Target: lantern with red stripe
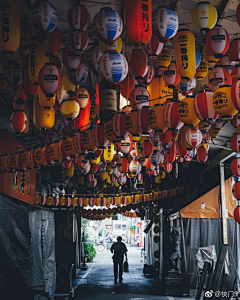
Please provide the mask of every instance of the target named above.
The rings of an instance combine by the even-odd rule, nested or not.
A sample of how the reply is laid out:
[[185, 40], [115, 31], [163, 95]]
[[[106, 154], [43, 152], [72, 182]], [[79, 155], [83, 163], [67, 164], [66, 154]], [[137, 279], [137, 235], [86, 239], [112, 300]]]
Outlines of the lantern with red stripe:
[[145, 162], [145, 166], [148, 171], [153, 171], [156, 167], [154, 164], [153, 165], [150, 158], [147, 158]]
[[[240, 206], [237, 206], [234, 210], [234, 218], [237, 223], [240, 224]], [[239, 21], [238, 23], [240, 23]]]
[[240, 141], [240, 135], [238, 134], [233, 134], [233, 135], [230, 140], [230, 145], [233, 151], [238, 152], [240, 152], [239, 149], [240, 151], [239, 147]]
[[132, 54], [131, 52], [130, 63], [131, 71], [132, 75], [137, 79], [135, 80], [142, 80], [143, 77], [147, 74], [148, 70], [148, 58], [146, 52], [142, 49], [133, 49]]
[[166, 173], [170, 173], [172, 170], [172, 163], [170, 162], [166, 162], [164, 165], [164, 169]]
[[231, 74], [232, 80], [232, 84], [234, 84], [240, 77], [240, 64], [236, 64], [238, 65], [235, 65], [235, 67]]
[[82, 133], [78, 133], [80, 134], [76, 134], [73, 139], [73, 144], [76, 151], [80, 154], [85, 154], [87, 153], [87, 149], [83, 146], [81, 135], [82, 137]]
[[100, 123], [98, 124], [96, 124], [93, 128], [92, 135], [94, 144], [100, 149], [105, 149], [107, 146], [109, 142], [110, 141], [106, 138], [104, 128], [104, 124]]
[[112, 43], [119, 38], [121, 34], [123, 29], [123, 25], [122, 20], [119, 14], [110, 7], [104, 7], [95, 15], [94, 19], [94, 23], [93, 28], [95, 34], [99, 39], [107, 42], [110, 44]]
[[194, 101], [194, 109], [198, 118], [204, 123], [211, 124], [213, 124], [215, 121], [214, 116], [215, 118], [215, 112], [213, 104], [213, 92], [209, 91], [204, 91], [206, 92], [201, 92], [196, 95]]
[[155, 77], [155, 70], [153, 66], [151, 65], [148, 66], [148, 71], [146, 75], [144, 76], [142, 80], [142, 84], [145, 86], [149, 85], [154, 79]]
[[39, 73], [39, 79], [38, 79], [40, 87], [43, 93], [49, 98], [54, 96], [59, 90], [61, 86], [61, 74], [58, 68], [52, 63], [46, 63], [42, 68]]
[[162, 153], [158, 150], [153, 150], [152, 154], [150, 158], [151, 159], [151, 163], [155, 166], [158, 166], [163, 164], [165, 158], [163, 153]]
[[127, 176], [125, 174], [121, 174], [118, 179], [119, 184], [122, 186], [125, 184], [126, 184], [127, 180]]
[[233, 184], [232, 192], [234, 197], [238, 200], [240, 200], [240, 182], [235, 182], [234, 186]]
[[213, 92], [214, 92], [222, 85], [230, 85], [232, 84], [232, 80], [231, 75], [227, 69], [223, 67], [217, 66], [219, 67], [214, 67], [214, 69], [209, 73], [208, 78], [208, 83], [209, 89]]
[[126, 139], [122, 140], [121, 139], [120, 147], [120, 151], [125, 154], [127, 154], [131, 152], [133, 147], [133, 141], [131, 135], [127, 136]]
[[136, 107], [139, 111], [143, 106], [145, 106], [149, 105], [150, 95], [148, 91], [144, 86], [140, 85], [133, 89], [130, 95], [130, 100], [131, 106], [134, 110]]
[[141, 172], [142, 168], [142, 167], [139, 161], [138, 160], [134, 160], [130, 162], [129, 167], [129, 172], [133, 174], [135, 176]]
[[127, 99], [130, 99], [130, 95], [132, 91], [135, 87], [136, 84], [137, 86], [137, 81], [135, 79], [132, 75], [128, 74], [126, 78], [122, 81], [121, 80], [120, 87], [120, 92], [123, 97]]
[[226, 53], [227, 53], [229, 46], [229, 37], [228, 33], [221, 25], [217, 24], [214, 28], [209, 31], [206, 36], [206, 41], [207, 47], [209, 51], [213, 56], [214, 54], [216, 58], [220, 58], [221, 57]]
[[188, 145], [192, 148], [196, 148], [197, 146], [201, 144], [202, 140], [202, 134], [200, 130], [199, 130], [195, 127], [194, 127], [190, 129], [186, 132], [185, 138]]
[[46, 56], [52, 56], [58, 52], [61, 46], [62, 41], [61, 34], [60, 30], [56, 27], [53, 31], [49, 33], [43, 41], [40, 40], [40, 45], [42, 49]]
[[240, 59], [240, 38], [236, 38], [231, 41], [227, 55], [228, 55], [229, 59], [231, 62], [235, 61], [239, 61]]
[[160, 139], [162, 143], [163, 143], [165, 147], [168, 145], [170, 145], [172, 137], [172, 131], [170, 130], [166, 130], [165, 132], [160, 134]]
[[72, 30], [78, 30], [83, 32], [83, 31], [87, 30], [88, 25], [90, 20], [90, 15], [88, 11], [84, 6], [80, 5], [74, 5], [68, 12], [67, 19], [68, 17], [68, 23]]
[[11, 116], [10, 120], [10, 124], [13, 131], [18, 132], [23, 132], [25, 130], [27, 123], [27, 118], [26, 114], [22, 111], [15, 111]]
[[154, 147], [149, 140], [144, 140], [142, 144], [140, 146], [141, 155], [146, 158], [150, 157], [152, 154]]
[[121, 157], [118, 162], [117, 164], [117, 168], [119, 172], [124, 173], [126, 173], [129, 167], [129, 163], [127, 159], [125, 157]]
[[89, 39], [88, 36], [88, 34], [86, 30], [84, 32], [78, 31], [80, 30], [76, 30], [74, 31], [70, 31], [68, 37], [69, 43], [73, 50], [76, 52], [82, 53], [87, 48]]
[[62, 54], [62, 58], [64, 66], [71, 72], [76, 72], [81, 66], [83, 62], [83, 56], [79, 53], [75, 52], [73, 48], [72, 48], [70, 44], [68, 44], [64, 49]]
[[86, 54], [86, 61], [88, 65], [88, 67], [92, 70], [94, 74], [98, 74], [99, 65], [98, 64], [101, 57], [103, 55], [101, 51], [99, 46], [97, 45], [89, 48]]
[[150, 140], [152, 144], [156, 147], [157, 147], [161, 144], [160, 135], [160, 134], [155, 132], [153, 136], [150, 137]]
[[227, 54], [224, 55], [219, 59], [215, 66], [220, 66], [225, 68], [229, 71], [230, 75], [232, 71], [233, 71], [234, 67], [234, 65], [230, 60]]
[[129, 133], [126, 128], [125, 124], [126, 116], [127, 114], [123, 112], [119, 112], [113, 116], [112, 121], [112, 127], [113, 131], [117, 138], [118, 139], [125, 139], [129, 134]]
[[176, 142], [174, 141], [172, 141], [172, 143], [170, 147], [166, 149], [166, 161], [169, 162], [173, 163], [175, 161], [176, 157]]
[[143, 106], [139, 111], [138, 109], [137, 118], [137, 124], [139, 131], [143, 134], [141, 135], [149, 136], [152, 131], [151, 127], [149, 125], [148, 120], [148, 116], [150, 108], [149, 106]]
[[128, 43], [133, 44], [147, 44], [150, 42], [152, 35], [152, 2], [150, 1], [143, 3], [137, 0], [133, 0], [129, 1], [128, 0], [124, 0], [124, 8], [126, 23], [126, 31], [127, 39]]
[[169, 88], [173, 88], [177, 86], [179, 83], [181, 78], [180, 77], [178, 73], [177, 67], [176, 63], [172, 61], [169, 66], [165, 69], [163, 71], [163, 79], [165, 83]]
[[127, 205], [127, 196], [122, 196], [121, 201], [123, 205]]
[[178, 110], [179, 102], [171, 101], [166, 101], [166, 103], [163, 114], [165, 125], [171, 130], [179, 130], [183, 126], [183, 122], [179, 119]]
[[231, 169], [234, 176], [240, 176], [240, 158], [238, 157], [237, 157], [233, 159], [231, 163]]
[[240, 79], [237, 80], [239, 81], [237, 81], [232, 85], [231, 94], [232, 100], [234, 105], [237, 110], [240, 110]]
[[158, 39], [153, 36], [152, 36], [151, 40], [146, 46], [146, 50], [148, 54], [148, 57], [151, 59], [155, 59], [159, 54], [160, 56], [160, 54], [163, 49], [164, 45], [164, 43], [161, 43]]
[[197, 149], [197, 156], [196, 154], [197, 159], [199, 162], [204, 163], [207, 161], [208, 157], [208, 151], [205, 147], [201, 146]]
[[88, 91], [87, 89], [83, 87], [79, 87], [76, 92], [76, 101], [79, 103], [80, 109], [85, 109], [87, 105], [88, 105], [90, 100], [90, 96]]

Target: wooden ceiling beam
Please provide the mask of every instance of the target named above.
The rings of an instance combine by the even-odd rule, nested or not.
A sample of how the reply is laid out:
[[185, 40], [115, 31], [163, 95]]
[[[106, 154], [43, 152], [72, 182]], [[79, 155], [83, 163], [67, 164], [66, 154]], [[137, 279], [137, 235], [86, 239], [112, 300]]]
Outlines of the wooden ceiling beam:
[[228, 0], [228, 1], [224, 0], [224, 2], [226, 1], [226, 3], [223, 10], [221, 14], [218, 18], [219, 19], [218, 24], [222, 24], [221, 23], [227, 12], [232, 2], [232, 0]]

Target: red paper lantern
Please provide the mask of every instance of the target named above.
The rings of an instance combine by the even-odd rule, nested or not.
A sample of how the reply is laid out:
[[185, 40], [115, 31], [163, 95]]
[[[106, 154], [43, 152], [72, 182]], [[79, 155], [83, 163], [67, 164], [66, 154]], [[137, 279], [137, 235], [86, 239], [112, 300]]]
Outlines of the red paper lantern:
[[107, 146], [109, 142], [110, 141], [106, 138], [104, 128], [104, 124], [100, 123], [98, 124], [96, 124], [93, 128], [92, 135], [94, 144], [100, 149], [105, 149]]
[[226, 30], [220, 25], [217, 25], [207, 33], [206, 37], [206, 41], [207, 47], [209, 51], [213, 56], [214, 54], [216, 58], [220, 58], [221, 57], [228, 51], [229, 45], [229, 36]]
[[175, 161], [176, 157], [176, 142], [174, 141], [172, 141], [172, 145], [167, 149], [166, 150], [166, 161], [169, 162], [173, 163]]
[[237, 128], [240, 123], [240, 115], [238, 114], [237, 114], [233, 117], [234, 118], [230, 120], [231, 125], [235, 128]]
[[127, 139], [121, 140], [120, 147], [120, 151], [125, 154], [127, 154], [131, 152], [133, 147], [133, 141], [131, 136], [130, 135], [125, 138]]
[[148, 171], [153, 171], [156, 167], [154, 164], [153, 165], [150, 158], [147, 158], [145, 162], [145, 166]]
[[179, 83], [181, 78], [178, 73], [178, 69], [176, 63], [172, 61], [169, 66], [165, 69], [163, 71], [163, 79], [165, 83], [169, 88], [173, 88], [177, 86]]
[[73, 144], [76, 151], [80, 154], [85, 154], [87, 153], [87, 149], [83, 146], [82, 142], [82, 138], [81, 137], [82, 133], [78, 134], [76, 134], [73, 139]]
[[52, 63], [46, 63], [42, 68], [39, 73], [38, 79], [40, 87], [43, 93], [46, 94], [47, 99], [48, 97], [52, 97], [60, 90], [61, 84], [61, 74], [58, 68]]
[[137, 116], [137, 124], [138, 128], [142, 135], [149, 136], [152, 131], [152, 130], [148, 123], [148, 115], [150, 108], [149, 106], [143, 106], [139, 111], [138, 109]]
[[70, 46], [74, 49], [75, 52], [79, 52], [81, 53], [87, 48], [88, 44], [88, 40], [89, 40], [87, 31], [82, 32], [78, 30], [74, 31], [70, 31], [68, 37]]
[[118, 139], [125, 139], [129, 134], [129, 133], [126, 128], [125, 123], [126, 118], [127, 114], [123, 112], [118, 112], [120, 113], [115, 114], [112, 119], [112, 127], [113, 131], [117, 138]]
[[40, 40], [40, 44], [43, 52], [48, 56], [51, 56], [57, 53], [59, 50], [61, 46], [62, 41], [61, 34], [60, 30], [56, 27], [53, 31], [49, 33], [43, 41]]
[[197, 150], [197, 156], [196, 154], [197, 160], [201, 163], [205, 163], [207, 161], [208, 157], [208, 152], [206, 148], [202, 146], [200, 146]]
[[204, 91], [206, 92], [201, 92], [196, 95], [194, 101], [194, 109], [198, 118], [204, 123], [211, 124], [212, 124], [215, 122], [214, 115], [215, 117], [215, 112], [213, 104], [213, 92], [209, 91]]
[[164, 169], [166, 173], [170, 173], [172, 170], [172, 163], [170, 162], [166, 162], [164, 165]]
[[88, 11], [84, 6], [80, 5], [74, 5], [68, 12], [67, 19], [68, 17], [68, 23], [72, 30], [78, 30], [83, 32], [83, 31], [87, 30], [88, 25], [90, 20], [90, 15]]
[[182, 158], [186, 156], [187, 154], [187, 149], [183, 148], [181, 141], [182, 140], [181, 135], [181, 133], [180, 133], [178, 138], [177, 145], [177, 150], [178, 156], [179, 154], [179, 159], [182, 160], [182, 161], [179, 162], [182, 162], [184, 160], [182, 159], [180, 159], [182, 156]]
[[240, 78], [239, 80], [235, 82], [232, 86], [231, 93], [232, 100], [234, 105], [237, 110], [240, 110]]
[[151, 156], [153, 151], [154, 147], [151, 143], [150, 141], [146, 140], [140, 145], [140, 147], [141, 153], [143, 157], [147, 158]]
[[152, 36], [151, 40], [146, 46], [146, 50], [148, 54], [148, 56], [150, 59], [154, 59], [157, 58], [158, 54], [159, 56], [160, 54], [163, 49], [164, 45], [164, 43], [160, 42], [158, 39], [153, 36]]
[[238, 158], [234, 158], [231, 163], [231, 169], [234, 176], [240, 176], [240, 158], [236, 157]]
[[72, 48], [70, 44], [68, 44], [64, 49], [62, 54], [62, 58], [64, 66], [71, 72], [76, 72], [81, 66], [83, 62], [83, 56], [79, 53], [75, 52], [73, 48]]
[[172, 136], [172, 132], [170, 130], [166, 130], [165, 132], [160, 134], [160, 139], [163, 144], [170, 144], [171, 142]]
[[124, 173], [126, 173], [129, 167], [129, 163], [127, 159], [125, 157], [121, 157], [118, 162], [117, 164], [117, 168], [119, 172]]
[[230, 140], [230, 145], [233, 151], [238, 152], [239, 152], [240, 148], [239, 150], [240, 139], [240, 135], [238, 134], [233, 134], [233, 135]]
[[232, 80], [232, 84], [234, 84], [240, 77], [240, 64], [236, 64], [238, 65], [235, 65], [235, 67], [231, 74]]
[[232, 71], [233, 71], [234, 67], [233, 63], [230, 60], [227, 54], [226, 54], [222, 57], [221, 57], [215, 65], [216, 66], [220, 66], [225, 68], [229, 71], [230, 75]]
[[155, 77], [155, 70], [153, 66], [151, 65], [148, 66], [148, 71], [146, 75], [144, 76], [142, 80], [142, 84], [145, 86], [149, 85], [154, 79]]
[[[238, 205], [234, 210], [234, 218], [236, 222], [240, 224], [240, 208]], [[238, 23], [240, 23], [239, 21]]]
[[87, 129], [89, 125], [90, 111], [91, 107], [91, 103], [90, 98], [87, 105], [84, 109], [81, 109], [79, 114], [74, 120], [74, 126], [75, 128], [80, 130], [83, 131]]
[[130, 99], [130, 95], [132, 91], [135, 87], [136, 84], [137, 86], [137, 81], [135, 79], [132, 75], [128, 74], [126, 78], [122, 81], [120, 83], [120, 92], [123, 97], [127, 99]]
[[142, 49], [133, 49], [132, 53], [131, 54], [130, 62], [131, 70], [136, 80], [140, 80], [147, 74], [148, 68], [148, 58], [145, 51]]
[[133, 89], [130, 95], [130, 100], [131, 106], [134, 110], [136, 107], [139, 111], [143, 106], [145, 106], [149, 105], [150, 95], [148, 91], [144, 86], [140, 85]]
[[142, 3], [141, 1], [135, 0], [127, 1], [129, 0], [124, 0], [124, 8], [126, 23], [126, 28], [127, 42], [133, 44], [147, 44], [150, 42], [152, 35], [152, 8], [151, 1], [146, 2]]
[[21, 82], [14, 90], [15, 94], [15, 98], [17, 99], [21, 98], [20, 99], [26, 100], [27, 99], [27, 95], [24, 93], [23, 89], [23, 85]]
[[164, 116], [164, 121], [167, 127], [171, 130], [179, 130], [183, 126], [183, 122], [179, 120], [178, 109], [179, 102], [170, 101], [166, 101], [166, 103], [163, 114]]
[[23, 132], [25, 130], [27, 122], [27, 118], [26, 114], [22, 111], [15, 111], [11, 116], [10, 120], [10, 124], [13, 131], [18, 132]]
[[217, 66], [211, 71], [210, 72], [208, 76], [208, 83], [209, 89], [213, 92], [214, 92], [222, 85], [230, 85], [232, 84], [232, 80], [231, 75], [227, 69], [223, 67], [219, 66]]
[[240, 200], [240, 182], [235, 182], [235, 184], [234, 184], [232, 189], [233, 195], [237, 200]]
[[28, 54], [23, 57], [22, 68], [23, 73], [22, 78], [22, 85], [24, 93], [29, 97], [32, 97], [38, 94], [40, 89], [40, 87], [39, 86], [32, 83], [29, 78], [28, 68], [29, 64], [29, 54]]

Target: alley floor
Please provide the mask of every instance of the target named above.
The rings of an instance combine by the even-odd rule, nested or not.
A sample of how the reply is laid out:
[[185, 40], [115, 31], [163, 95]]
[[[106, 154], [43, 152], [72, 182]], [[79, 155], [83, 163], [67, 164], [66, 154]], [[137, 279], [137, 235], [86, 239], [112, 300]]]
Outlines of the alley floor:
[[97, 256], [92, 263], [88, 263], [88, 269], [79, 273], [75, 282], [75, 283], [80, 285], [75, 291], [74, 299], [79, 300], [164, 300], [187, 299], [194, 299], [189, 297], [183, 297], [179, 298], [170, 296], [161, 296], [161, 287], [160, 287], [157, 280], [148, 275], [143, 275], [143, 257], [141, 257], [141, 250], [134, 247], [128, 247], [128, 251], [129, 273], [123, 273], [123, 283], [119, 282], [115, 283], [113, 273], [112, 255], [109, 250], [97, 253]]

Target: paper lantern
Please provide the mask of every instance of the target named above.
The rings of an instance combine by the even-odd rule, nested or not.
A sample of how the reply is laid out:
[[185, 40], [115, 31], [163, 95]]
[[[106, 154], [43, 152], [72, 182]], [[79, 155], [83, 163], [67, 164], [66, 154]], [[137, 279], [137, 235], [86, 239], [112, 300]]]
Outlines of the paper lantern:
[[197, 67], [195, 76], [197, 80], [202, 80], [207, 76], [208, 72], [208, 64], [206, 60], [201, 60], [200, 65]]
[[64, 102], [61, 107], [61, 112], [66, 116], [67, 120], [75, 119], [78, 115], [80, 111], [80, 107], [78, 103], [73, 99], [66, 99], [68, 100]]
[[221, 116], [221, 119], [226, 120], [232, 119], [232, 117], [239, 111], [235, 108], [231, 94], [231, 86], [229, 85], [223, 85], [215, 91], [213, 97], [213, 105], [216, 112], [217, 113]]
[[[237, 223], [240, 224], [240, 208], [238, 205], [234, 210], [234, 218]], [[239, 20], [238, 23], [240, 23]]]
[[18, 132], [23, 132], [25, 130], [27, 122], [27, 118], [25, 113], [22, 111], [15, 111], [11, 116], [10, 120], [10, 124], [13, 131]]
[[30, 18], [31, 22], [35, 29], [42, 32], [47, 33], [48, 33], [54, 30], [57, 25], [58, 20], [58, 16], [57, 11], [54, 5], [51, 3], [47, 1], [36, 2], [31, 8], [30, 13]]
[[126, 23], [126, 28], [127, 42], [131, 44], [147, 44], [150, 42], [152, 35], [152, 6], [151, 1], [143, 3], [137, 0], [128, 1], [124, 0], [124, 8]]
[[[60, 105], [68, 99], [68, 94], [67, 90], [64, 89], [62, 83], [60, 87], [60, 88], [56, 95], [56, 99], [57, 99], [59, 105]], [[63, 75], [66, 76], [66, 75], [67, 74]]]
[[22, 68], [23, 73], [22, 78], [22, 87], [24, 92], [28, 97], [32, 97], [38, 94], [40, 89], [41, 88], [37, 85], [36, 85], [30, 81], [29, 74], [29, 54], [28, 54], [23, 57]]
[[229, 36], [227, 32], [222, 26], [218, 24], [207, 33], [206, 38], [206, 44], [209, 51], [213, 56], [214, 54], [216, 58], [220, 58], [221, 57], [228, 51], [229, 45]]
[[165, 83], [168, 87], [172, 89], [172, 88], [176, 87], [179, 83], [181, 78], [180, 77], [177, 70], [177, 66], [175, 62], [172, 61], [169, 66], [165, 69], [163, 71], [163, 79]]
[[61, 34], [60, 30], [56, 27], [54, 30], [47, 34], [46, 38], [44, 40], [40, 40], [40, 45], [42, 50], [45, 54], [46, 55], [51, 57], [52, 56], [58, 52], [61, 46], [62, 40]]
[[152, 130], [148, 122], [148, 116], [150, 108], [149, 106], [143, 106], [139, 111], [138, 109], [137, 118], [137, 124], [138, 128], [142, 135], [147, 136], [149, 136]]
[[50, 107], [45, 108], [40, 105], [39, 100], [36, 96], [33, 101], [33, 119], [34, 125], [38, 128], [42, 128], [49, 129], [53, 127], [55, 122], [55, 112], [54, 108], [48, 108]]
[[203, 123], [212, 124], [215, 122], [214, 116], [215, 118], [215, 110], [213, 104], [213, 94], [211, 91], [207, 91], [205, 92], [201, 92], [196, 95], [194, 101], [194, 109], [199, 120], [200, 119]]
[[153, 106], [156, 104], [163, 104], [167, 98], [171, 96], [173, 92], [171, 88], [170, 90], [167, 85], [165, 83], [162, 76], [160, 75], [156, 75], [153, 81], [148, 85], [147, 89], [151, 97], [151, 105]]
[[104, 7], [95, 15], [94, 20], [94, 22], [93, 29], [96, 36], [101, 40], [107, 41], [109, 44], [113, 42], [119, 38], [121, 34], [123, 29], [123, 25], [122, 20], [119, 14], [111, 8], [109, 7]]
[[13, 106], [14, 110], [24, 110], [26, 104], [24, 100], [20, 98], [15, 98], [14, 96], [13, 101]]
[[240, 77], [240, 64], [236, 64], [238, 65], [235, 65], [235, 67], [231, 74], [232, 80], [232, 84], [234, 84]]
[[234, 65], [230, 60], [227, 54], [226, 54], [222, 56], [218, 61], [215, 66], [218, 67], [216, 66], [220, 66], [226, 68], [229, 72], [231, 74], [234, 68]]
[[154, 66], [160, 70], [164, 70], [165, 69], [170, 65], [171, 61], [172, 58], [170, 49], [168, 47], [164, 47], [161, 52], [153, 61]]
[[150, 157], [151, 162], [155, 167], [163, 164], [165, 158], [163, 153], [162, 153], [158, 150], [153, 150], [152, 155]]
[[153, 22], [152, 27], [153, 25], [153, 35], [160, 40], [164, 42], [165, 42], [174, 37], [176, 34], [178, 30], [178, 17], [176, 13], [172, 10], [168, 8], [162, 7], [158, 7], [157, 9], [153, 11], [152, 22]]
[[68, 73], [70, 79], [75, 85], [79, 85], [81, 83], [85, 82], [88, 76], [89, 70], [87, 65], [84, 61], [81, 66], [75, 73], [70, 73], [69, 71], [69, 75]]
[[135, 87], [136, 84], [137, 86], [137, 81], [135, 79], [132, 75], [128, 74], [124, 80], [122, 82], [121, 80], [120, 87], [120, 92], [123, 97], [127, 99], [131, 98], [130, 97], [130, 95], [132, 91]]
[[104, 130], [104, 124], [100, 123], [98, 124], [97, 124], [93, 127], [92, 136], [94, 144], [100, 149], [105, 149], [107, 146], [109, 142], [110, 141], [106, 138]]
[[74, 156], [72, 157], [78, 156], [78, 152], [76, 150], [74, 146], [74, 142], [73, 137], [68, 137], [70, 138], [65, 139], [61, 145], [62, 148], [64, 153], [69, 156], [71, 157]]
[[84, 131], [81, 136], [83, 146], [89, 151], [93, 151], [97, 150], [97, 146], [94, 144], [93, 135], [93, 129], [88, 129]]
[[117, 164], [117, 168], [119, 172], [123, 173], [127, 172], [127, 171], [129, 167], [129, 163], [127, 159], [123, 157], [121, 157], [118, 162]]
[[240, 152], [239, 149], [240, 139], [240, 135], [238, 134], [233, 134], [230, 140], [230, 144], [233, 151], [238, 152]]
[[70, 80], [67, 74], [67, 72], [62, 78], [62, 89], [65, 91], [67, 91], [67, 94], [71, 94], [71, 95], [75, 94], [75, 86]]
[[128, 73], [128, 65], [126, 59], [121, 53], [115, 52], [108, 52], [101, 56], [101, 57], [99, 61], [99, 75], [103, 78], [112, 83], [113, 82], [119, 82], [123, 81], [126, 77]]
[[213, 56], [209, 51], [207, 47], [207, 45], [204, 45], [202, 53], [203, 54], [203, 58], [211, 65], [215, 65], [216, 63], [219, 59], [220, 58], [216, 58], [214, 54]]
[[73, 48], [72, 48], [70, 44], [68, 44], [64, 49], [62, 53], [62, 58], [64, 66], [71, 72], [76, 72], [81, 66], [83, 62], [83, 55], [82, 57], [81, 53], [75, 52]]
[[197, 146], [201, 144], [202, 140], [202, 134], [200, 130], [199, 131], [196, 127], [192, 127], [194, 128], [189, 129], [186, 134], [185, 136], [187, 144], [192, 148], [196, 148]]
[[240, 80], [239, 80], [237, 81], [233, 84], [233, 85], [231, 89], [231, 96], [233, 103], [235, 107], [239, 112], [240, 108], [240, 92], [239, 94], [240, 90]]
[[144, 140], [143, 143], [140, 144], [139, 150], [141, 155], [145, 158], [147, 158], [151, 156], [153, 151], [154, 147], [149, 140]]
[[117, 138], [118, 139], [125, 139], [129, 134], [129, 132], [127, 130], [125, 125], [126, 117], [127, 114], [123, 112], [118, 112], [120, 113], [115, 114], [112, 119], [112, 127], [113, 131]]
[[54, 94], [52, 97], [47, 97], [40, 89], [39, 93], [38, 98], [39, 96], [39, 104], [46, 109], [49, 108], [53, 107], [55, 103], [55, 98], [56, 98]]
[[78, 30], [74, 30], [76, 31], [70, 31], [68, 37], [69, 43], [72, 49], [76, 52], [82, 53], [87, 48], [89, 39], [87, 31], [82, 32]]
[[148, 71], [146, 75], [144, 76], [142, 80], [142, 84], [145, 86], [149, 85], [154, 79], [155, 77], [155, 70], [153, 66], [151, 65], [148, 66]]
[[21, 43], [25, 43], [29, 41], [32, 36], [32, 25], [28, 17], [29, 16], [25, 16], [23, 14], [20, 18], [20, 41]]
[[164, 44], [165, 43], [161, 43], [158, 39], [153, 36], [152, 36], [151, 40], [146, 46], [146, 50], [148, 54], [148, 57], [151, 59], [155, 59], [159, 54], [160, 56], [161, 51], [163, 50]]
[[218, 18], [218, 14], [216, 8], [206, 1], [202, 1], [197, 4], [192, 10], [191, 15], [193, 25], [199, 29], [200, 29], [200, 32], [206, 34], [211, 29], [215, 26]]
[[[72, 163], [70, 167], [66, 169], [63, 168], [63, 177], [73, 177], [74, 173], [74, 163]], [[71, 199], [69, 196], [69, 200]], [[69, 205], [70, 207], [70, 202]]]
[[199, 120], [195, 112], [194, 107], [194, 97], [188, 95], [187, 97], [183, 99], [179, 102], [178, 111], [179, 118], [185, 125], [192, 126], [197, 125], [195, 124], [199, 123]]
[[58, 68], [52, 63], [45, 63], [45, 64], [42, 68], [39, 73], [38, 79], [40, 87], [43, 93], [46, 94], [46, 97], [53, 97], [59, 90], [61, 86], [61, 74]]
[[164, 169], [166, 173], [170, 173], [172, 170], [172, 163], [170, 162], [166, 162], [164, 165]]
[[154, 107], [149, 110], [148, 119], [148, 123], [151, 128], [151, 129], [155, 130], [155, 133], [164, 132], [166, 129], [167, 131], [167, 126], [165, 125], [163, 116], [164, 114], [164, 105], [156, 104]]
[[[111, 142], [110, 141], [106, 148], [105, 150], [104, 148], [103, 154], [103, 158], [105, 162], [111, 162], [113, 160], [114, 150], [114, 144]], [[110, 173], [109, 171], [108, 169], [108, 173]]]
[[75, 98], [78, 103], [80, 107], [80, 109], [85, 109], [85, 108], [88, 104], [90, 100], [90, 96], [88, 91], [87, 89], [83, 87], [79, 87], [76, 92], [76, 98]]
[[193, 91], [196, 87], [196, 79], [194, 76], [193, 78], [188, 81], [188, 82], [180, 80], [180, 82], [178, 86], [177, 87], [181, 92], [182, 90], [182, 93], [178, 93], [178, 99], [181, 100], [182, 100], [183, 97], [187, 95], [193, 95]]
[[129, 172], [130, 172], [135, 176], [141, 172], [142, 168], [141, 164], [136, 160], [133, 160], [129, 165]]
[[75, 128], [81, 130], [79, 131], [83, 131], [88, 128], [89, 124], [90, 112], [91, 107], [91, 103], [90, 98], [87, 105], [84, 109], [81, 109], [79, 114], [74, 120], [74, 126]]
[[138, 110], [132, 110], [126, 117], [125, 124], [126, 128], [132, 135], [132, 137], [140, 137], [141, 135], [141, 133], [138, 127], [137, 122], [137, 118]]
[[170, 162], [173, 163], [175, 161], [176, 157], [176, 142], [174, 141], [172, 141], [172, 143], [170, 147], [166, 149], [166, 162]]
[[198, 48], [195, 44], [195, 68], [198, 68], [199, 65], [201, 60], [201, 55], [199, 47]]
[[119, 53], [121, 52], [122, 48], [122, 38], [120, 37], [118, 38], [112, 43], [108, 44], [108, 42], [104, 43], [106, 42], [100, 40], [99, 43], [100, 49], [102, 53], [104, 53], [108, 51], [115, 51]]
[[208, 83], [209, 89], [213, 92], [215, 92], [220, 86], [225, 85], [231, 85], [232, 83], [231, 75], [227, 70], [226, 68], [218, 66], [219, 67], [216, 67], [209, 73], [208, 78]]
[[81, 154], [84, 155], [87, 153], [87, 149], [83, 146], [81, 135], [82, 137], [82, 133], [78, 134], [77, 133], [74, 137], [73, 142], [75, 150], [81, 155]]
[[98, 70], [99, 66], [98, 63], [102, 55], [103, 55], [101, 51], [99, 46], [97, 45], [89, 48], [86, 54], [86, 61], [90, 70], [92, 70], [94, 74], [98, 74]]
[[148, 59], [147, 55], [145, 51], [141, 49], [133, 49], [130, 59], [130, 63], [132, 75], [137, 79], [135, 80], [140, 80], [147, 74], [148, 68]]
[[131, 136], [130, 135], [127, 137], [125, 138], [127, 139], [121, 140], [120, 147], [120, 149], [122, 153], [127, 154], [131, 152], [133, 147], [133, 141]]
[[87, 30], [88, 25], [90, 20], [90, 16], [88, 10], [82, 5], [74, 5], [68, 12], [67, 19], [68, 17], [68, 23], [72, 30], [78, 30], [83, 32], [83, 31]]
[[150, 96], [149, 92], [148, 91], [144, 86], [140, 85], [133, 89], [130, 95], [130, 100], [131, 106], [134, 110], [135, 106], [139, 111], [143, 106], [147, 106], [149, 104]]
[[181, 80], [185, 81], [189, 81], [190, 79], [194, 77], [196, 71], [195, 62], [195, 39], [194, 35], [190, 31], [183, 29], [184, 30], [179, 30], [175, 37], [174, 38], [174, 49], [176, 57], [176, 61], [178, 69], [178, 72], [181, 78]]
[[20, 11], [19, 6], [17, 2], [13, 0], [2, 0], [0, 6], [0, 30], [1, 34], [0, 39], [0, 51], [7, 54], [11, 54], [17, 51], [20, 45]]
[[25, 115], [26, 113], [27, 121], [26, 126], [24, 130], [23, 129], [22, 133], [26, 134], [24, 133], [28, 133], [29, 129], [30, 118], [29, 117], [29, 109], [28, 105], [25, 105], [24, 110]]
[[231, 163], [231, 169], [234, 176], [240, 176], [240, 158], [236, 157], [238, 158], [234, 158]]
[[102, 120], [103, 118], [103, 122], [104, 122], [111, 118], [111, 114], [116, 112], [117, 110], [117, 94], [116, 89], [109, 86], [107, 86], [102, 88], [101, 88], [99, 96], [99, 115]]
[[164, 122], [167, 128], [171, 130], [179, 130], [183, 126], [183, 122], [180, 119], [178, 113], [179, 106], [179, 102], [169, 101], [167, 101], [165, 105], [164, 111], [163, 114]]
[[205, 163], [207, 161], [208, 157], [208, 152], [206, 148], [201, 146], [197, 149], [197, 156], [196, 154], [197, 160], [201, 163]]
[[240, 182], [235, 182], [234, 186], [233, 184], [232, 192], [234, 197], [238, 200], [240, 200]]

